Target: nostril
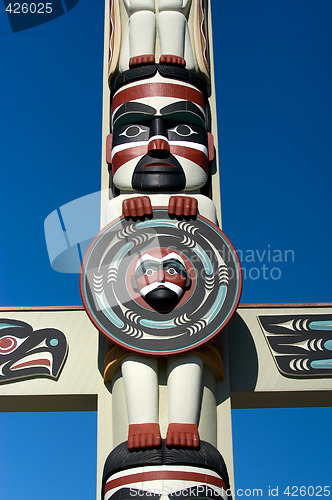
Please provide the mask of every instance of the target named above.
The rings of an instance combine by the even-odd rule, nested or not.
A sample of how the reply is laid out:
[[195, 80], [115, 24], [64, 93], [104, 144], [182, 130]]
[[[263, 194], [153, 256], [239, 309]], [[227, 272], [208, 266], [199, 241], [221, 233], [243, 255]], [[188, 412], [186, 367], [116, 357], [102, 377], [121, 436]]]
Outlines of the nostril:
[[170, 156], [170, 152], [167, 150], [156, 149], [154, 150], [149, 150], [148, 152], [148, 156], [153, 157], [151, 158], [165, 159], [169, 157]]

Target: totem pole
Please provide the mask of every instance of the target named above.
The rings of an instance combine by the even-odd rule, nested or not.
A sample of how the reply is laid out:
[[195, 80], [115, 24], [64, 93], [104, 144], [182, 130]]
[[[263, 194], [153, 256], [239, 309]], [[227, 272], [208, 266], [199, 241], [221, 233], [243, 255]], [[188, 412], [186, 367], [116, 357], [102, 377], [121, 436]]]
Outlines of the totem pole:
[[[242, 283], [240, 265], [233, 246], [218, 226], [215, 206], [211, 194], [211, 174], [215, 151], [211, 132], [209, 55], [207, 39], [207, 0], [112, 0], [110, 12], [111, 23], [109, 77], [111, 101], [110, 129], [105, 148], [110, 178], [110, 198], [106, 205], [105, 226], [92, 242], [83, 260], [80, 283], [82, 299], [86, 311], [93, 323], [108, 341], [105, 359], [104, 381], [111, 382], [119, 370], [123, 379], [129, 424], [127, 441], [111, 450], [104, 469], [102, 498], [106, 500], [116, 495], [147, 495], [156, 494], [188, 496], [213, 496], [226, 496], [229, 484], [226, 466], [220, 453], [212, 444], [200, 440], [198, 428], [201, 411], [203, 370], [208, 370], [215, 379], [223, 379], [223, 364], [218, 337], [235, 312], [240, 299]], [[159, 389], [162, 369], [166, 374], [168, 401], [168, 423], [166, 435], [162, 437], [159, 422]]]

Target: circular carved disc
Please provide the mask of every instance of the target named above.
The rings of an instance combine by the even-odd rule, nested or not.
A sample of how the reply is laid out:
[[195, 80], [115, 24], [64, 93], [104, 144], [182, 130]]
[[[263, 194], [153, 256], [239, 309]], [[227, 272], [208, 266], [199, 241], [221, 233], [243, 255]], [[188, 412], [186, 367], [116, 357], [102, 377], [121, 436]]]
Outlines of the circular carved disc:
[[[85, 309], [96, 328], [111, 341], [129, 350], [145, 354], [159, 356], [175, 354], [193, 349], [211, 339], [224, 328], [235, 312], [239, 302], [242, 288], [242, 278], [239, 260], [231, 243], [219, 228], [203, 217], [199, 216], [193, 221], [180, 221], [169, 217], [167, 209], [159, 208], [153, 210], [153, 218], [135, 222], [121, 218], [114, 221], [103, 229], [92, 242], [84, 258], [80, 279], [80, 290]], [[135, 287], [135, 270], [142, 255], [165, 256], [165, 249], [176, 254], [185, 266], [190, 283], [171, 310], [157, 310], [146, 302]]]

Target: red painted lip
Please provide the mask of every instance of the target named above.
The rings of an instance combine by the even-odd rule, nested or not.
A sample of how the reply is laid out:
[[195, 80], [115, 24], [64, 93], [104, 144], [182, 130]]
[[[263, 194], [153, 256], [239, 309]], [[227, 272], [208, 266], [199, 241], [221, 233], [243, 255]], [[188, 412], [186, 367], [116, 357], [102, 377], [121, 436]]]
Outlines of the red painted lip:
[[178, 168], [174, 165], [169, 163], [163, 162], [156, 162], [154, 163], [149, 163], [145, 165], [142, 166], [142, 168], [152, 167], [157, 166], [165, 166], [167, 167]]

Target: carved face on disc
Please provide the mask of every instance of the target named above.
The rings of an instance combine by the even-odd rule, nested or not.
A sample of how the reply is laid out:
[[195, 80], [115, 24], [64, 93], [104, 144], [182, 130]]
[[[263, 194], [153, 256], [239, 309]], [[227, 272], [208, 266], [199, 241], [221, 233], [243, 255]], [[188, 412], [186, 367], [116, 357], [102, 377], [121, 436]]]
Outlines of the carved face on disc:
[[206, 131], [205, 97], [197, 88], [189, 83], [162, 77], [158, 72], [153, 78], [136, 81], [123, 86], [115, 93], [112, 102], [112, 127], [113, 131], [112, 144], [107, 146], [113, 150], [107, 154], [112, 166], [113, 181], [115, 186], [124, 191], [149, 192], [174, 192], [189, 191], [200, 188], [207, 182], [209, 161], [213, 160], [213, 136]]
[[180, 255], [169, 249], [155, 248], [140, 255], [135, 270], [135, 275], [133, 279], [133, 288], [139, 292], [146, 302], [156, 309], [161, 311], [172, 309], [183, 294], [184, 290], [190, 286], [191, 279], [184, 262]]
[[96, 327], [110, 340], [132, 351], [155, 355], [168, 355], [193, 349], [211, 339], [224, 328], [235, 312], [240, 298], [242, 285], [241, 270], [236, 253], [228, 239], [214, 224], [198, 215], [194, 223], [170, 218], [166, 208], [161, 207], [153, 210], [152, 219], [132, 221], [123, 217], [116, 220], [103, 229], [91, 244], [84, 258], [80, 280], [80, 289], [85, 310]]

